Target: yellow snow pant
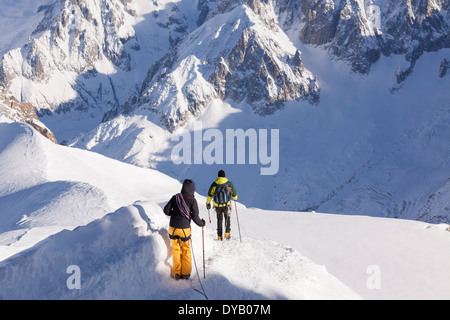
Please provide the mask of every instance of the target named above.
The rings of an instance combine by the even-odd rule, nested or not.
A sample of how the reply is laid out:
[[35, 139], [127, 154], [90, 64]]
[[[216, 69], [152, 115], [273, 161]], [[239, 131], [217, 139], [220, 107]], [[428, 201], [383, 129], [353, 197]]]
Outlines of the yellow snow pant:
[[173, 273], [178, 276], [185, 277], [190, 275], [192, 267], [191, 262], [191, 252], [190, 243], [191, 229], [189, 228], [184, 229], [174, 228], [169, 225], [169, 237], [171, 240], [172, 249], [173, 267]]

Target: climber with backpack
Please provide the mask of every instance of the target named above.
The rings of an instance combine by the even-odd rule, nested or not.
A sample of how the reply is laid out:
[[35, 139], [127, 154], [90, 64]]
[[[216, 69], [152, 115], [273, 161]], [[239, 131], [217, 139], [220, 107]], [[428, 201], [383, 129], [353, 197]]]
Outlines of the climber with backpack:
[[218, 176], [209, 188], [206, 202], [206, 206], [209, 211], [211, 207], [210, 201], [213, 200], [213, 204], [217, 214], [217, 228], [218, 240], [222, 240], [223, 224], [223, 220], [225, 220], [225, 239], [230, 240], [230, 235], [231, 227], [230, 223], [231, 213], [231, 199], [237, 201], [237, 193], [234, 186], [232, 182], [227, 179], [223, 170], [218, 171]]
[[193, 180], [187, 179], [184, 180], [181, 192], [173, 196], [165, 206], [163, 212], [170, 217], [169, 228], [169, 237], [171, 241], [172, 248], [173, 268], [174, 276], [176, 280], [183, 279], [189, 279], [192, 270], [191, 257], [191, 250], [189, 241], [191, 236], [191, 228], [190, 224], [192, 219], [199, 227], [205, 227], [205, 221], [199, 217], [199, 211], [197, 202], [194, 196], [195, 190], [195, 185]]

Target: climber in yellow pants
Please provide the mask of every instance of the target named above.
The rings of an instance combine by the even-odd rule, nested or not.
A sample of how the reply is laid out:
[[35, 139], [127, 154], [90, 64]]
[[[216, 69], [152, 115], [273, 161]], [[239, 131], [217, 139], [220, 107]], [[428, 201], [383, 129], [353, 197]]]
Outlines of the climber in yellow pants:
[[169, 229], [169, 238], [171, 239], [174, 276], [176, 280], [189, 278], [192, 270], [191, 261], [191, 251], [190, 244], [191, 230], [190, 223], [192, 219], [199, 227], [204, 227], [205, 223], [204, 219], [200, 219], [197, 201], [194, 196], [195, 190], [195, 185], [193, 181], [189, 179], [184, 180], [181, 192], [173, 196], [164, 208], [164, 213], [168, 216], [170, 216]]
[[172, 250], [173, 268], [173, 272], [176, 278], [180, 277], [182, 279], [190, 278], [189, 277], [192, 268], [191, 259], [190, 237], [191, 233], [191, 228], [183, 229], [175, 228], [169, 225], [169, 237], [171, 240]]

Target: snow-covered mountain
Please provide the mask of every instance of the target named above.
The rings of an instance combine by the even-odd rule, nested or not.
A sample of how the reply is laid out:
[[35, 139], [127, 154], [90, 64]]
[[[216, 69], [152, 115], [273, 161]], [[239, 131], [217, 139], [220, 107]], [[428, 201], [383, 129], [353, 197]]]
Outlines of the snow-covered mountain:
[[142, 109], [153, 110], [161, 114], [163, 126], [172, 130], [185, 123], [192, 115], [199, 116], [211, 103], [213, 99], [231, 100], [238, 104], [244, 101], [250, 105], [255, 113], [263, 115], [272, 114], [286, 102], [303, 98], [315, 103], [319, 101], [319, 90], [317, 80], [304, 66], [299, 52], [277, 24], [274, 9], [271, 5], [256, 1], [247, 4], [229, 0], [229, 5], [221, 6], [209, 14], [202, 25], [171, 47], [167, 55], [152, 66], [142, 89], [142, 96], [138, 105], [137, 113], [142, 114]]
[[[139, 106], [145, 105], [147, 109], [158, 109], [164, 119], [182, 123], [187, 111], [197, 116], [213, 98], [231, 99], [238, 103], [245, 99], [259, 113], [273, 113], [274, 105], [304, 97], [316, 103], [319, 98], [319, 83], [310, 72], [286, 34], [293, 40], [300, 39], [302, 43], [322, 46], [335, 58], [349, 62], [353, 71], [366, 74], [381, 56], [399, 55], [405, 59], [396, 72], [397, 84], [401, 84], [411, 74], [418, 59], [426, 52], [434, 52], [450, 46], [448, 36], [449, 2], [440, 0], [398, 2], [386, 0], [372, 1], [338, 1], [328, 0], [312, 1], [206, 0], [197, 2], [197, 11], [186, 3], [160, 0], [151, 2], [139, 0], [129, 1], [110, 0], [94, 1], [41, 1], [42, 5], [37, 7], [36, 16], [42, 18], [23, 46], [3, 53], [1, 68], [2, 82], [18, 97], [37, 106], [38, 110], [65, 111], [72, 109], [89, 110], [95, 106], [105, 113], [127, 113]], [[51, 85], [58, 86], [61, 90], [45, 90]], [[175, 120], [170, 113], [180, 112]], [[172, 78], [177, 78], [176, 85]]]
[[[78, 110], [96, 118], [98, 124], [106, 111], [128, 104], [128, 99], [139, 91], [147, 71], [153, 62], [164, 54], [172, 38], [177, 38], [182, 33], [175, 4], [146, 1], [43, 1], [36, 9], [36, 16], [42, 18], [23, 45], [3, 53], [0, 75], [2, 83], [11, 90], [15, 96], [36, 106], [40, 114]], [[138, 36], [143, 38], [141, 42]]]
[[[218, 0], [180, 1], [158, 0], [35, 1], [30, 8], [24, 0], [6, 1], [0, 24], [7, 30], [0, 36], [0, 81], [18, 101], [32, 104], [43, 122], [61, 143], [91, 150], [128, 163], [157, 169], [179, 179], [190, 176], [199, 181], [203, 193], [220, 168], [224, 167], [239, 190], [242, 201], [248, 205], [263, 208], [360, 214], [448, 222], [450, 196], [448, 192], [449, 166], [449, 76], [448, 1], [419, 1], [301, 0]], [[279, 171], [274, 176], [260, 176], [260, 165], [198, 164], [175, 165], [171, 160], [171, 151], [176, 143], [170, 139], [184, 129], [194, 132], [199, 122], [203, 129], [214, 128], [225, 134], [226, 129], [280, 129]]]
[[[126, 70], [130, 68], [130, 57], [124, 47], [128, 42], [129, 50], [136, 47], [137, 43], [131, 43], [134, 36], [134, 30], [127, 24], [124, 6], [114, 1], [56, 1], [52, 4], [40, 6], [36, 12], [43, 13], [43, 18], [23, 47], [11, 50], [4, 55], [2, 61], [2, 82], [13, 91], [15, 95], [35, 104], [40, 111], [47, 110], [51, 112], [57, 109], [64, 111], [71, 109], [92, 109], [113, 103], [113, 86], [108, 81], [108, 73], [114, 72], [115, 68]], [[88, 81], [99, 71], [105, 75], [99, 82], [97, 77], [88, 84], [76, 79], [81, 76]], [[101, 99], [104, 94], [110, 99]], [[82, 94], [77, 98], [78, 93]]]
[[[242, 239], [240, 243], [235, 212], [232, 217], [232, 241], [224, 242], [215, 241], [216, 216], [211, 213], [212, 223], [205, 226], [205, 270], [202, 263], [202, 229], [193, 225], [193, 251], [200, 277], [194, 271], [191, 282], [171, 280], [171, 258], [168, 234], [168, 218], [161, 209], [172, 195], [180, 190], [181, 183], [153, 169], [140, 168], [87, 151], [54, 144], [26, 124], [0, 122], [0, 299], [162, 299], [203, 300], [205, 296], [211, 300], [262, 299], [449, 299], [448, 287], [450, 255], [448, 249], [450, 238], [447, 224], [437, 225], [414, 221], [359, 216], [263, 210], [237, 205]], [[200, 216], [208, 222], [208, 214], [205, 206], [200, 206]], [[206, 199], [202, 194], [196, 194], [199, 204]]]
[[288, 32], [294, 29], [304, 44], [323, 45], [333, 56], [350, 62], [353, 71], [360, 73], [369, 73], [372, 66], [383, 56], [400, 55], [404, 57], [404, 61], [401, 67], [396, 71], [397, 85], [401, 84], [411, 74], [418, 59], [426, 52], [432, 52], [449, 47], [449, 18], [448, 11], [450, 2], [442, 0], [408, 1], [401, 2], [393, 0], [364, 1], [356, 0], [341, 1], [323, 0], [287, 1], [281, 0], [278, 6], [282, 25]]

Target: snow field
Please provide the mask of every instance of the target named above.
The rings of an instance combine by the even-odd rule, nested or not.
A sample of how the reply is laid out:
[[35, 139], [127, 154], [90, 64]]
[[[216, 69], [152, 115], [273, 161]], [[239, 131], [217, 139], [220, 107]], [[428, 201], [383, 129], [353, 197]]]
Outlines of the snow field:
[[[171, 259], [167, 230], [169, 220], [161, 210], [170, 197], [181, 189], [181, 183], [155, 170], [139, 168], [87, 151], [56, 145], [33, 131], [29, 125], [16, 123], [0, 123], [0, 298], [7, 299], [204, 299], [202, 295], [193, 289], [201, 290], [194, 267], [190, 281], [176, 281], [170, 278]], [[437, 225], [408, 220], [346, 215], [261, 210], [237, 204], [242, 237], [240, 244], [235, 209], [233, 205], [231, 241], [216, 242], [216, 220], [214, 211], [210, 212], [212, 223], [206, 222], [205, 237], [206, 279], [203, 279], [202, 230], [192, 223], [193, 251], [204, 289], [209, 299], [449, 299], [450, 293], [448, 287], [450, 256], [450, 235], [445, 224]], [[70, 266], [78, 266], [80, 271], [80, 289], [69, 289], [67, 281], [77, 274], [68, 273]], [[208, 222], [203, 193], [197, 186], [200, 216]]]
[[[0, 161], [1, 175], [0, 218], [2, 219], [0, 277], [0, 297], [4, 299], [203, 299], [201, 295], [191, 288], [200, 286], [194, 272], [190, 282], [175, 282], [170, 276], [171, 257], [167, 231], [169, 220], [160, 209], [181, 187], [180, 183], [153, 170], [138, 168], [86, 151], [55, 145], [36, 133], [27, 124], [3, 123], [0, 125], [1, 137]], [[220, 243], [215, 241], [215, 225], [211, 224], [205, 230], [206, 279], [202, 281], [209, 299], [315, 299], [358, 298], [355, 294], [338, 280], [290, 248], [273, 242], [265, 242], [245, 237], [242, 244], [236, 240]], [[201, 229], [193, 224], [193, 248], [197, 266], [202, 277], [202, 252]], [[72, 265], [80, 269], [80, 289], [69, 289], [70, 284]], [[198, 196], [202, 217], [206, 219], [205, 198]], [[90, 189], [99, 193], [88, 197], [85, 191]], [[121, 207], [111, 213], [105, 212], [114, 206]], [[131, 200], [132, 196], [147, 200], [139, 201]], [[121, 206], [125, 201], [134, 205]], [[9, 170], [2, 170], [10, 164]]]
[[257, 239], [266, 239], [291, 245], [294, 249], [310, 259], [316, 264], [325, 266], [327, 271], [347, 285], [365, 299], [448, 299], [450, 292], [446, 279], [450, 278], [448, 267], [450, 263], [450, 255], [447, 250], [450, 244], [450, 233], [446, 230], [448, 224], [431, 224], [415, 221], [398, 219], [347, 215], [271, 211], [242, 208], [239, 212], [242, 232], [250, 237]]

